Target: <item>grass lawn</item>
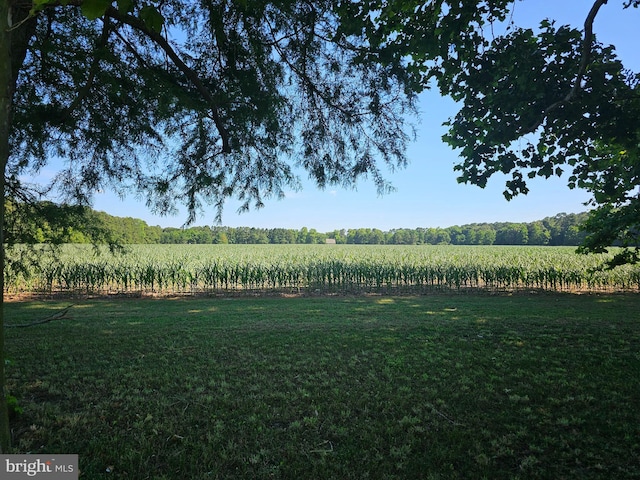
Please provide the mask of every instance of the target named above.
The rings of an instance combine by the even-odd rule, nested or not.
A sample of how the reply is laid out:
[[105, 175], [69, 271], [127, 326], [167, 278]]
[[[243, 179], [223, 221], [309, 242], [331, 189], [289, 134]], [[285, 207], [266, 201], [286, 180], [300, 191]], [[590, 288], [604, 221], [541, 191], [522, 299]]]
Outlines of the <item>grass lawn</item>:
[[[7, 349], [13, 362], [8, 368], [9, 389], [25, 411], [13, 421], [15, 452], [78, 453], [82, 478], [161, 479], [255, 478], [318, 479], [457, 479], [614, 479], [640, 478], [640, 295], [519, 294], [515, 295], [439, 295], [412, 297], [189, 298], [167, 299], [81, 300], [69, 311], [70, 318], [31, 327], [7, 329]], [[8, 303], [7, 323], [19, 324], [43, 318], [68, 305], [69, 301]]]

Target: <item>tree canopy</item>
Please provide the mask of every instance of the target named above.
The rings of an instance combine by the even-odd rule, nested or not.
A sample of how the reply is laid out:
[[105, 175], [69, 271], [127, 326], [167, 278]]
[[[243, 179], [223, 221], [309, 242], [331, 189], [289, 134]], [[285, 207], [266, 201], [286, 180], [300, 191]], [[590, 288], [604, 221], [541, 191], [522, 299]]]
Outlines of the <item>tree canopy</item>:
[[[504, 196], [508, 199], [528, 192], [527, 179], [570, 173], [569, 188], [584, 188], [592, 194], [592, 211], [586, 226], [590, 233], [582, 246], [582, 252], [600, 252], [616, 242], [630, 248], [617, 255], [613, 264], [639, 260], [640, 230], [640, 88], [640, 75], [626, 69], [616, 55], [614, 46], [599, 44], [593, 28], [595, 17], [608, 0], [594, 0], [585, 18], [583, 30], [546, 20], [542, 9], [539, 31], [504, 22], [517, 1], [437, 1], [424, 3], [412, 2], [372, 2], [364, 10], [359, 3], [349, 5], [352, 31], [364, 30], [369, 41], [396, 62], [407, 58], [407, 70], [413, 82], [421, 88], [435, 87], [461, 104], [460, 111], [447, 122], [449, 129], [443, 139], [459, 153], [462, 162], [455, 167], [460, 173], [459, 181], [484, 187], [490, 177], [497, 173], [507, 174]], [[505, 24], [504, 33], [487, 35], [485, 26], [493, 22]], [[622, 9], [638, 8], [639, 0], [626, 0]]]
[[119, 2], [116, 7], [104, 2], [78, 2], [80, 9], [44, 1], [39, 12], [12, 32], [14, 75], [13, 114], [9, 173], [14, 179], [27, 169], [36, 169], [53, 156], [65, 160], [65, 167], [57, 175], [55, 185], [71, 200], [88, 201], [94, 191], [112, 186], [130, 189], [145, 198], [152, 209], [169, 212], [179, 200], [187, 205], [192, 220], [204, 204], [213, 203], [221, 211], [225, 198], [236, 197], [244, 202], [244, 208], [262, 205], [263, 197], [281, 195], [283, 187], [298, 187], [294, 166], [301, 166], [321, 187], [333, 183], [351, 185], [361, 176], [371, 176], [382, 191], [388, 186], [377, 161], [396, 167], [406, 163], [404, 151], [410, 132], [405, 123], [416, 94], [406, 88], [402, 70], [376, 61], [356, 62], [365, 47], [364, 39], [339, 33], [340, 19], [336, 2], [247, 2], [170, 0], [159, 3]]

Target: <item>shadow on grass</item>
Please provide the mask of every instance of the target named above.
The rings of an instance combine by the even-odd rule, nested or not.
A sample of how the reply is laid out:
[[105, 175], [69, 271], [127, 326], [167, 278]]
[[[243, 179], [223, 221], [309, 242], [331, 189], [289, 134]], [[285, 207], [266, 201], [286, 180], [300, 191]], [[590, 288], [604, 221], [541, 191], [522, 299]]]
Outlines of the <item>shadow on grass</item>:
[[[8, 329], [9, 387], [25, 411], [12, 423], [16, 452], [78, 453], [84, 478], [523, 478], [637, 478], [640, 474], [640, 414], [637, 409], [640, 374], [638, 310], [640, 299], [637, 295], [440, 295], [412, 297], [204, 298], [81, 301], [69, 311], [70, 318], [25, 329]], [[8, 322], [21, 323], [45, 317], [70, 302], [30, 302], [7, 304]]]

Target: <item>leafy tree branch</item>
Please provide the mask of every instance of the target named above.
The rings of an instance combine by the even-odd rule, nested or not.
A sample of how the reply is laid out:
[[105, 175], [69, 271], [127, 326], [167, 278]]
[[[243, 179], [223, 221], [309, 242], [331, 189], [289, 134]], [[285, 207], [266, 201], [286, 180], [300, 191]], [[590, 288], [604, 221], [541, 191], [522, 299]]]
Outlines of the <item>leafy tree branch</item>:
[[197, 73], [187, 66], [165, 38], [156, 30], [148, 26], [144, 21], [129, 14], [123, 14], [117, 9], [113, 7], [109, 7], [105, 12], [106, 16], [112, 18], [130, 26], [142, 32], [146, 35], [161, 48], [198, 91], [209, 104], [211, 118], [214, 122], [221, 137], [222, 143], [222, 153], [231, 153], [231, 147], [229, 135], [221, 120], [217, 105], [211, 93], [201, 80]]

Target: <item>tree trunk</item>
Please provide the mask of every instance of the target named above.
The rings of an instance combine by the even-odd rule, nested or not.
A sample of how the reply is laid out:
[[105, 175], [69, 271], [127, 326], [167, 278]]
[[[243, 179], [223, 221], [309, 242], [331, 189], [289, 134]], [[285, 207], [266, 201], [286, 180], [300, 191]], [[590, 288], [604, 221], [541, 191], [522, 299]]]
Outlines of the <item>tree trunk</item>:
[[5, 257], [4, 233], [5, 201], [5, 174], [9, 156], [9, 135], [11, 115], [12, 87], [13, 80], [11, 68], [11, 46], [9, 29], [11, 25], [11, 8], [8, 0], [0, 0], [0, 453], [7, 453], [10, 447], [11, 437], [9, 425], [5, 368], [4, 319], [4, 279]]

